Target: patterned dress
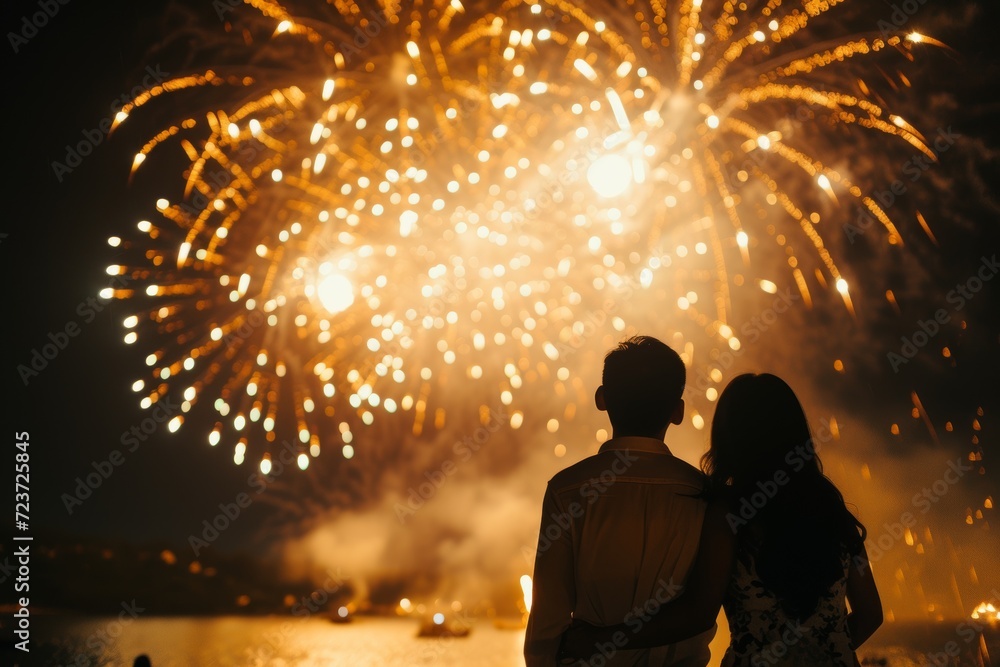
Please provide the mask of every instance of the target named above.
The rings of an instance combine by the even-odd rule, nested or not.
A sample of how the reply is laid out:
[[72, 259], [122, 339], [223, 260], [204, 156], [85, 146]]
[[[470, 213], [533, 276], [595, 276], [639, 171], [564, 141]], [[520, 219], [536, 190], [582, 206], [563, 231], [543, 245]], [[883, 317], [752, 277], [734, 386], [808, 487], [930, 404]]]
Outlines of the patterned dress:
[[740, 554], [723, 604], [731, 630], [731, 641], [722, 662], [723, 667], [860, 667], [851, 645], [847, 624], [846, 591], [847, 576], [851, 561], [846, 552], [842, 558], [843, 574], [819, 601], [816, 611], [803, 621], [789, 615], [783, 610], [774, 594], [765, 589], [757, 573], [752, 556], [744, 552]]

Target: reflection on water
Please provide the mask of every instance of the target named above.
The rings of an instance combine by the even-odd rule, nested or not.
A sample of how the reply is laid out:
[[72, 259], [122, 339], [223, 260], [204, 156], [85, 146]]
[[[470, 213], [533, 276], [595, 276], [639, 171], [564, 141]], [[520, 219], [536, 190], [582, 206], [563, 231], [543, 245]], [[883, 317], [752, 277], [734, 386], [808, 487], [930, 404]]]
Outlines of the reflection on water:
[[510, 667], [522, 664], [523, 630], [499, 630], [487, 621], [476, 622], [469, 639], [417, 638], [418, 625], [410, 619], [361, 618], [350, 624], [336, 624], [317, 618], [178, 617], [174, 618], [141, 618], [126, 624], [114, 619], [35, 619], [36, 626], [48, 638], [72, 644], [76, 652], [91, 659], [100, 655], [106, 665], [130, 667], [135, 656], [143, 652], [150, 656], [153, 667], [207, 667], [250, 666], [299, 667], [319, 665], [362, 667], [395, 667], [401, 665]]
[[[524, 667], [521, 652], [525, 631], [500, 629], [484, 619], [476, 622], [469, 638], [417, 638], [418, 625], [411, 619], [361, 618], [350, 624], [338, 625], [316, 618], [183, 617], [126, 619], [108, 618], [41, 617], [33, 619], [33, 659], [19, 664], [54, 664], [78, 667], [117, 666], [131, 667], [134, 657], [144, 652], [150, 656], [153, 667], [300, 667], [317, 665], [354, 667], [439, 666]], [[950, 624], [885, 625], [859, 654], [864, 666], [904, 667], [934, 665], [989, 667], [990, 654], [999, 655], [998, 632], [989, 632], [985, 638], [967, 633], [967, 626]], [[726, 642], [724, 625], [713, 646], [714, 664]], [[951, 654], [953, 645], [961, 655]], [[39, 663], [43, 650], [47, 657]]]

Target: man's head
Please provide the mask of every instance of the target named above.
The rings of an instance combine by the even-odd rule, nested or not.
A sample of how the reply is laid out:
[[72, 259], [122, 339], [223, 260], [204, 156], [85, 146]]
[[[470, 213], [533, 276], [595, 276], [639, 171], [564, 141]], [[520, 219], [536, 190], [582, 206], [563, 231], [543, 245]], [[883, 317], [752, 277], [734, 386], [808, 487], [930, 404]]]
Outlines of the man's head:
[[686, 375], [684, 364], [676, 352], [657, 339], [647, 336], [636, 336], [623, 341], [605, 357], [601, 386], [595, 396], [597, 407], [608, 412], [616, 437], [629, 436], [661, 437], [670, 423], [679, 424], [683, 418], [684, 404], [682, 398]]

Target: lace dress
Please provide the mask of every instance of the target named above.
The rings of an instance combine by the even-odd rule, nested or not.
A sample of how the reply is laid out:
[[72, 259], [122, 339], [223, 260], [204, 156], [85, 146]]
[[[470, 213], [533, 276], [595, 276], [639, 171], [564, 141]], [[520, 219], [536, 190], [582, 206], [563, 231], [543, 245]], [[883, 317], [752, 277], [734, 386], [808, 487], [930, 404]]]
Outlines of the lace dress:
[[846, 552], [842, 558], [843, 574], [819, 601], [816, 611], [809, 617], [801, 621], [783, 611], [775, 596], [765, 589], [755, 569], [752, 558], [741, 554], [724, 600], [724, 607], [730, 627], [731, 641], [722, 662], [723, 667], [860, 667], [855, 654], [851, 648], [847, 624], [846, 595], [846, 580], [851, 561]]

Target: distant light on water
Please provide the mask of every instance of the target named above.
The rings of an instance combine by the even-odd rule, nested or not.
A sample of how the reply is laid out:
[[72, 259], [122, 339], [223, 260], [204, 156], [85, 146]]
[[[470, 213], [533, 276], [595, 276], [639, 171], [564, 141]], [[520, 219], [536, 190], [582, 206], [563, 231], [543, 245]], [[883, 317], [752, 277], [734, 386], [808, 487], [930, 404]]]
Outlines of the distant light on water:
[[1000, 609], [993, 602], [984, 602], [976, 607], [971, 614], [971, 619], [984, 621], [990, 624], [1000, 624]]
[[530, 612], [532, 604], [532, 578], [526, 574], [520, 577], [520, 582], [525, 610]]

